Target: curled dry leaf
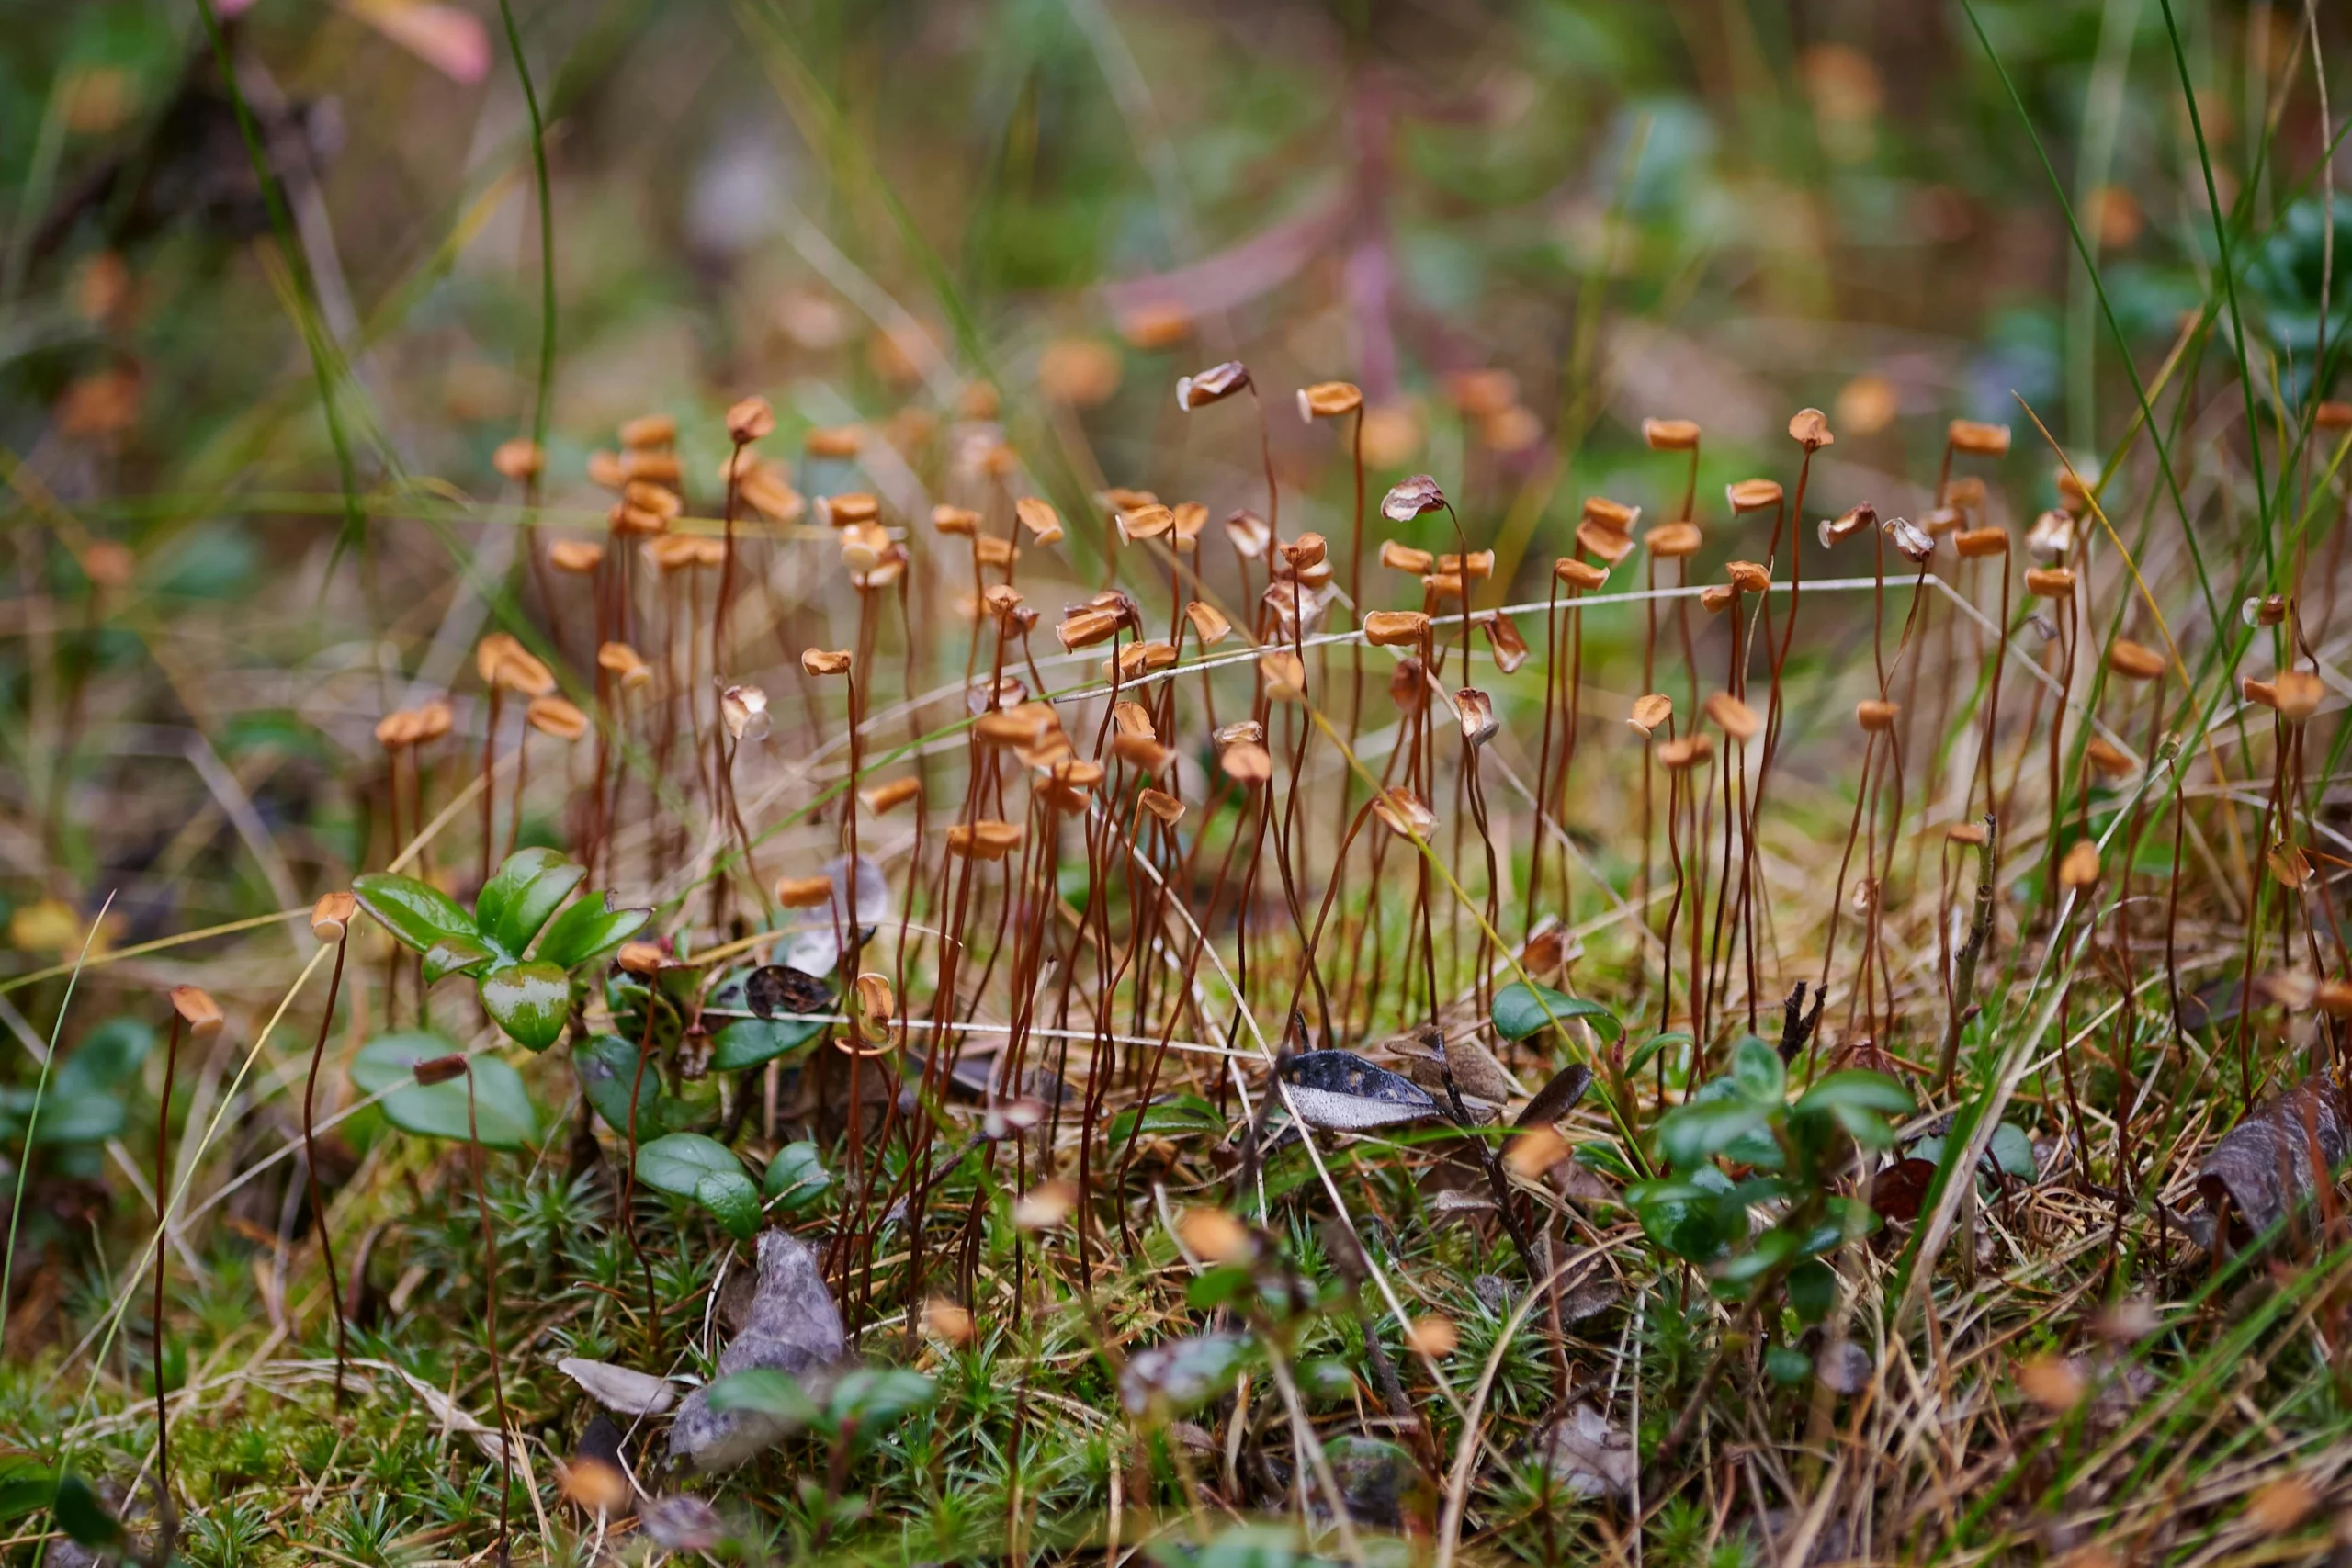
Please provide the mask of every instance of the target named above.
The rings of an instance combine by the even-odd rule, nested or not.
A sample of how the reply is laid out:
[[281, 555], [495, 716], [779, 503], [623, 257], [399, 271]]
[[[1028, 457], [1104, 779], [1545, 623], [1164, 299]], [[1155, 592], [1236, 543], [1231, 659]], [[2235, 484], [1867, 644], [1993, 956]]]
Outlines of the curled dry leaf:
[[2344, 1091], [2324, 1075], [2316, 1075], [2264, 1101], [2219, 1141], [2201, 1165], [2197, 1180], [2199, 1193], [2217, 1221], [2217, 1235], [2228, 1248], [2240, 1247], [2311, 1201], [2318, 1181], [2326, 1179], [2352, 1148], [2352, 1111]]
[[1568, 1492], [1578, 1496], [1631, 1499], [1636, 1480], [1637, 1465], [1631, 1434], [1612, 1424], [1589, 1404], [1578, 1403], [1540, 1439], [1539, 1458]]
[[1439, 819], [1433, 810], [1408, 787], [1396, 784], [1382, 792], [1372, 803], [1372, 811], [1389, 830], [1401, 837], [1425, 838], [1437, 827]]
[[1305, 1053], [1289, 1057], [1280, 1067], [1288, 1102], [1302, 1122], [1319, 1130], [1354, 1132], [1442, 1117], [1435, 1099], [1418, 1085], [1352, 1053], [1337, 1049]]
[[1430, 475], [1417, 475], [1405, 479], [1386, 492], [1382, 502], [1382, 514], [1390, 521], [1401, 524], [1442, 508], [1446, 504], [1442, 491]]
[[1838, 1393], [1850, 1396], [1859, 1393], [1870, 1385], [1875, 1365], [1869, 1352], [1852, 1341], [1841, 1341], [1822, 1349], [1815, 1358], [1815, 1374], [1818, 1382]]
[[[722, 1377], [753, 1368], [772, 1368], [797, 1378], [830, 1366], [842, 1358], [846, 1344], [843, 1325], [813, 1251], [786, 1232], [770, 1229], [759, 1235], [756, 1283], [741, 1327], [719, 1356], [718, 1373]], [[707, 1472], [734, 1468], [763, 1451], [783, 1435], [783, 1427], [770, 1416], [751, 1409], [713, 1410], [704, 1389], [696, 1389], [680, 1405], [671, 1429], [670, 1450], [673, 1459]]]
[[1487, 638], [1497, 668], [1502, 673], [1508, 675], [1515, 672], [1526, 663], [1531, 654], [1528, 646], [1511, 618], [1498, 613], [1488, 613], [1478, 616], [1478, 623]]
[[1189, 412], [1229, 397], [1250, 384], [1250, 372], [1240, 361], [1226, 361], [1198, 373], [1180, 378], [1176, 393], [1179, 409]]
[[1873, 1177], [1870, 1199], [1874, 1211], [1883, 1219], [1906, 1222], [1917, 1219], [1938, 1168], [1935, 1161], [1914, 1156], [1896, 1161]]
[[1582, 1064], [1572, 1064], [1558, 1072], [1544, 1085], [1514, 1119], [1517, 1125], [1523, 1127], [1544, 1125], [1557, 1122], [1567, 1116], [1585, 1095], [1593, 1080], [1592, 1069]]

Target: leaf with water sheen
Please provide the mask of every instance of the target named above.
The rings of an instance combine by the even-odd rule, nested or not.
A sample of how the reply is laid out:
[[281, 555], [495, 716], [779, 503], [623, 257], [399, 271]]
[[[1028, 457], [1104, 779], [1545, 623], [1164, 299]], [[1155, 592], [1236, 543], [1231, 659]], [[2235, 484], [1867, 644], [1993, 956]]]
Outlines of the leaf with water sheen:
[[832, 1180], [815, 1142], [803, 1140], [785, 1145], [769, 1162], [762, 1185], [764, 1199], [788, 1213], [799, 1213], [821, 1201]]
[[512, 959], [522, 955], [549, 918], [585, 877], [586, 868], [568, 860], [559, 850], [532, 846], [511, 854], [481, 888], [476, 899], [474, 920], [481, 933]]
[[425, 953], [445, 938], [458, 937], [480, 940], [474, 920], [447, 894], [417, 879], [391, 873], [368, 873], [355, 878], [352, 890], [360, 906], [413, 952]]
[[495, 968], [481, 979], [480, 989], [484, 1009], [509, 1036], [534, 1052], [543, 1051], [561, 1037], [569, 1014], [571, 987], [566, 971], [551, 963], [535, 962]]
[[611, 954], [645, 925], [653, 912], [649, 908], [612, 908], [608, 895], [582, 897], [562, 911], [545, 930], [537, 954], [539, 960], [570, 970]]
[[429, 987], [454, 974], [471, 974], [495, 961], [498, 955], [488, 944], [469, 933], [444, 937], [435, 942], [425, 952], [422, 967], [424, 982]]
[[752, 1367], [721, 1377], [707, 1387], [707, 1403], [712, 1410], [722, 1412], [745, 1412], [763, 1416], [787, 1431], [803, 1429], [819, 1419], [819, 1407], [795, 1375], [775, 1367]]
[[836, 1429], [845, 1428], [864, 1437], [913, 1411], [929, 1405], [936, 1397], [936, 1386], [927, 1375], [904, 1368], [861, 1368], [848, 1372], [835, 1382], [827, 1400], [826, 1416]]

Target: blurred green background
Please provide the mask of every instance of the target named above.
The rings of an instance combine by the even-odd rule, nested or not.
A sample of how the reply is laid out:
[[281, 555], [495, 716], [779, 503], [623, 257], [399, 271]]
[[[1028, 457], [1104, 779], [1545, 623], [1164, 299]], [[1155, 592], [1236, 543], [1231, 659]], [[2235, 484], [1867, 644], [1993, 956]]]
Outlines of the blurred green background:
[[[1271, 392], [1335, 376], [1364, 385], [1376, 475], [1437, 473], [1535, 594], [1586, 494], [1670, 501], [1680, 462], [1640, 444], [1645, 414], [1693, 416], [1709, 433], [1701, 493], [1757, 468], [1785, 476], [1787, 413], [1815, 403], [1838, 429], [1809, 511], [1922, 506], [1951, 416], [2018, 421], [2022, 395], [2087, 466], [2133, 406], [2032, 141], [1962, 7], [1933, 3], [1271, 3], [517, 0], [513, 19], [548, 118], [558, 290], [549, 502], [600, 516], [584, 463], [622, 418], [660, 408], [684, 420], [690, 476], [716, 465], [727, 402], [763, 390], [793, 432], [857, 420], [914, 441], [994, 388], [1009, 435], [1069, 505], [1103, 482], [1196, 494], [1218, 513], [1261, 494], [1251, 444], [1175, 414], [1175, 376], [1238, 355]], [[543, 325], [528, 118], [500, 10], [484, 0], [215, 3], [310, 281], [284, 267], [202, 16], [189, 0], [83, 0], [13, 12], [0, 50], [0, 427], [11, 526], [0, 860], [17, 947], [37, 952], [104, 870], [150, 874], [119, 912], [128, 931], [282, 904], [287, 863], [351, 863], [360, 808], [331, 786], [363, 760], [387, 679], [428, 677], [437, 616], [473, 534], [379, 518], [358, 555], [338, 555], [340, 479], [310, 348], [323, 350], [357, 490], [459, 503], [502, 498], [491, 451], [532, 425]], [[1984, 0], [1975, 12], [2075, 202], [2135, 353], [2161, 357], [2211, 264], [2211, 229], [2160, 0]], [[2176, 6], [2227, 204], [2279, 109], [2245, 287], [2250, 332], [2282, 353], [2284, 396], [2306, 397], [2325, 230], [2317, 196], [2281, 210], [2325, 142], [2302, 6]], [[1340, 525], [1346, 456], [1328, 431], [1275, 420], [1276, 459], [1303, 517]], [[1994, 504], [2027, 516], [2051, 495], [2048, 452], [2021, 437]], [[2347, 26], [2342, 7], [2319, 8], [2326, 59]]]

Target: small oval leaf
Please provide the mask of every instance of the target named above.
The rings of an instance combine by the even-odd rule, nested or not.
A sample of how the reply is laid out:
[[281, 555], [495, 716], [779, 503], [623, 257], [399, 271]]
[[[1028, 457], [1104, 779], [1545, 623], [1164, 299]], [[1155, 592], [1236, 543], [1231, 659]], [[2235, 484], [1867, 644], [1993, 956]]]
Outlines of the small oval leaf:
[[509, 1036], [534, 1052], [543, 1051], [561, 1037], [569, 1013], [571, 988], [565, 970], [550, 963], [536, 962], [496, 968], [482, 977], [480, 987], [484, 1009]]
[[[414, 1134], [463, 1142], [469, 1137], [467, 1076], [428, 1086], [414, 1082], [415, 1064], [447, 1056], [457, 1048], [447, 1037], [425, 1032], [407, 1032], [380, 1037], [362, 1048], [352, 1062], [353, 1083], [368, 1095], [382, 1094], [381, 1108], [392, 1124]], [[472, 1058], [471, 1075], [480, 1142], [487, 1148], [521, 1149], [537, 1139], [537, 1114], [518, 1073], [502, 1059], [486, 1055]]]
[[730, 1020], [712, 1036], [713, 1053], [709, 1066], [716, 1071], [737, 1071], [759, 1066], [807, 1044], [825, 1029], [824, 1023], [753, 1018]]
[[640, 1146], [636, 1165], [637, 1178], [657, 1190], [695, 1202], [713, 1213], [729, 1233], [746, 1240], [757, 1234], [760, 1222], [759, 1193], [734, 1153], [715, 1140], [696, 1134], [678, 1133], [656, 1139]]

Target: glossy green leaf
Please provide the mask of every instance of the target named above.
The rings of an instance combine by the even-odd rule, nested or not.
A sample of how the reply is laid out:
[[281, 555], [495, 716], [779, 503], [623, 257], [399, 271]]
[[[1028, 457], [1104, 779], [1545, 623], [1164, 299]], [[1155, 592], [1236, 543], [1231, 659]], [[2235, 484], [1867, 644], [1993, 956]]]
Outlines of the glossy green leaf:
[[1119, 1374], [1120, 1402], [1130, 1414], [1139, 1416], [1157, 1409], [1176, 1415], [1193, 1410], [1219, 1396], [1231, 1386], [1253, 1355], [1250, 1342], [1238, 1333], [1204, 1333], [1169, 1341], [1132, 1354]]
[[640, 1143], [675, 1132], [689, 1131], [713, 1112], [712, 1104], [678, 1099], [669, 1094], [657, 1066], [649, 1062], [640, 1080], [638, 1069], [639, 1055], [636, 1043], [608, 1032], [584, 1038], [572, 1049], [574, 1070], [582, 1093], [597, 1114], [616, 1134], [630, 1134], [629, 1107], [632, 1093], [638, 1098], [635, 1132]]
[[1766, 1370], [1774, 1382], [1785, 1387], [1799, 1387], [1810, 1379], [1813, 1370], [1812, 1359], [1801, 1350], [1787, 1345], [1773, 1345], [1766, 1353]]
[[647, 908], [610, 908], [609, 896], [591, 894], [573, 902], [548, 924], [539, 942], [537, 958], [570, 971], [609, 955], [643, 928], [653, 913]]
[[1691, 1262], [1710, 1262], [1722, 1255], [1734, 1236], [1746, 1235], [1745, 1207], [1727, 1179], [1711, 1167], [1703, 1167], [1689, 1178], [1636, 1183], [1627, 1188], [1625, 1195], [1650, 1239], [1669, 1253]]
[[475, 922], [484, 938], [496, 945], [511, 961], [523, 955], [534, 937], [586, 875], [585, 868], [568, 860], [559, 850], [531, 846], [511, 855], [482, 886], [476, 899]]
[[447, 894], [415, 878], [390, 873], [368, 873], [355, 878], [352, 889], [359, 906], [413, 951], [425, 953], [445, 938], [458, 937], [480, 940], [474, 920]]
[[638, 1178], [654, 1190], [694, 1202], [710, 1212], [731, 1235], [745, 1240], [756, 1235], [762, 1220], [759, 1193], [736, 1156], [723, 1145], [700, 1134], [672, 1134], [640, 1145], [635, 1168]]
[[543, 1051], [561, 1038], [569, 1014], [571, 995], [569, 977], [561, 967], [542, 961], [495, 968], [482, 977], [480, 987], [483, 1006], [501, 1029], [518, 1043], [536, 1052]]
[[818, 1022], [748, 1018], [729, 1021], [712, 1036], [711, 1068], [721, 1071], [736, 1071], [760, 1066], [809, 1043], [827, 1027]]
[[469, 934], [441, 938], [424, 953], [423, 970], [425, 983], [429, 987], [454, 974], [472, 974], [495, 961], [499, 955], [487, 944]]
[[766, 1201], [787, 1213], [800, 1213], [821, 1201], [832, 1180], [815, 1143], [803, 1139], [784, 1145], [769, 1162], [763, 1182], [763, 1193]]
[[1623, 1037], [1623, 1028], [1616, 1017], [1599, 1003], [1569, 997], [1547, 987], [1515, 981], [1496, 995], [1491, 1016], [1496, 1030], [1505, 1040], [1522, 1041], [1556, 1023], [1563, 1024], [1580, 1019], [1600, 1021], [1611, 1037]]
[[[464, 1142], [469, 1136], [467, 1076], [431, 1085], [416, 1084], [413, 1070], [416, 1063], [451, 1055], [459, 1048], [447, 1037], [425, 1032], [404, 1032], [375, 1039], [361, 1049], [353, 1061], [352, 1080], [365, 1094], [384, 1094], [380, 1108], [393, 1125], [418, 1135]], [[482, 1055], [471, 1060], [476, 1122], [483, 1147], [518, 1150], [537, 1141], [537, 1112], [514, 1067], [494, 1055]]]
[[1774, 1228], [1755, 1237], [1751, 1246], [1728, 1257], [1714, 1272], [1716, 1280], [1729, 1286], [1742, 1286], [1753, 1282], [1773, 1269], [1792, 1263], [1800, 1255], [1800, 1238], [1786, 1229]]
[[1733, 1098], [1688, 1103], [1669, 1112], [1657, 1126], [1658, 1147], [1671, 1165], [1685, 1169], [1703, 1164], [1747, 1134], [1759, 1131], [1768, 1124], [1768, 1111], [1763, 1107]]

